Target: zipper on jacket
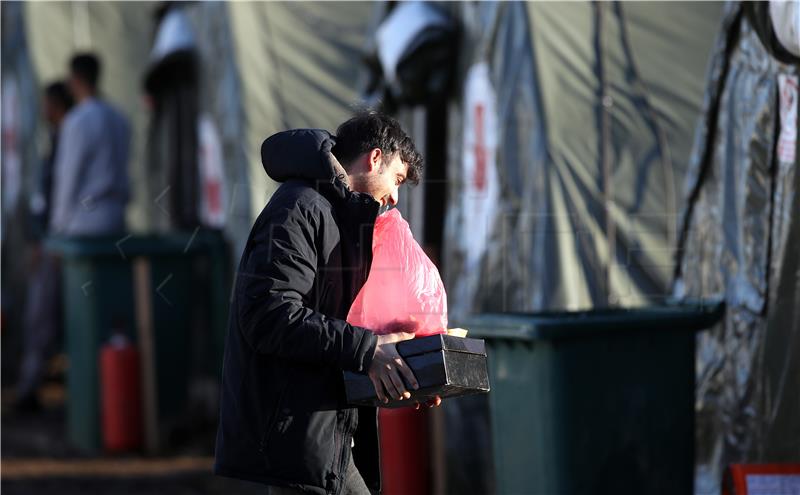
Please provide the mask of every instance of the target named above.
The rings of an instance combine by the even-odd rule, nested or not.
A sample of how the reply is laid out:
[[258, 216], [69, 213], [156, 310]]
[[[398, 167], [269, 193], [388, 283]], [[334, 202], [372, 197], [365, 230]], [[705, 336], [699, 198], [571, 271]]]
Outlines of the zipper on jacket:
[[352, 410], [347, 409], [342, 410], [343, 414], [342, 435], [341, 439], [339, 468], [340, 476], [340, 481], [337, 494], [341, 494], [347, 479], [347, 470], [350, 457], [348, 456], [352, 455], [351, 449], [351, 445], [347, 440], [352, 437], [350, 422]]

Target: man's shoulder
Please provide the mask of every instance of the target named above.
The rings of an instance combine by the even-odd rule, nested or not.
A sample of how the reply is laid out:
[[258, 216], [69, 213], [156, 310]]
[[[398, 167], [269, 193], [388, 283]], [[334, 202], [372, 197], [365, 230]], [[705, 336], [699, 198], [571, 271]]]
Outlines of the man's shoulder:
[[312, 230], [329, 226], [336, 223], [334, 219], [330, 202], [309, 184], [302, 181], [291, 180], [280, 184], [253, 224], [253, 231], [257, 232], [272, 224], [289, 222], [294, 224], [303, 225]]
[[115, 122], [115, 125], [129, 127], [128, 121], [124, 113], [116, 106], [105, 100], [97, 100], [97, 111], [102, 114], [105, 118]]
[[281, 184], [273, 194], [263, 210], [260, 216], [270, 218], [284, 215], [288, 212], [292, 216], [297, 216], [307, 218], [313, 218], [323, 222], [332, 217], [333, 207], [328, 199], [317, 191], [309, 181], [299, 180], [291, 180]]
[[103, 110], [94, 99], [91, 99], [78, 104], [69, 111], [64, 120], [63, 127], [76, 126], [84, 128], [88, 125], [91, 125], [98, 121], [103, 112]]
[[329, 200], [316, 189], [311, 181], [297, 179], [293, 179], [281, 184], [275, 192], [267, 206], [269, 207], [271, 203], [275, 203], [276, 206], [281, 207], [293, 206], [299, 208], [330, 210], [332, 206]]
[[86, 104], [78, 104], [69, 111], [64, 118], [62, 128], [66, 128], [71, 126], [80, 125], [81, 121], [87, 118], [87, 116], [91, 115], [92, 111]]
[[103, 100], [93, 98], [74, 107], [67, 115], [65, 119], [65, 124], [83, 124], [91, 122], [103, 122], [107, 116], [119, 121], [126, 122], [127, 120], [122, 112], [113, 105]]

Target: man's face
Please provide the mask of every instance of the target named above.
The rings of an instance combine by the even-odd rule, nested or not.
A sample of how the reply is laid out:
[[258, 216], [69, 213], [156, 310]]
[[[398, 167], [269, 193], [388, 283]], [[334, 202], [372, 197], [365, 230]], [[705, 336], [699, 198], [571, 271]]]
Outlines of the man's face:
[[69, 92], [75, 97], [80, 91], [81, 82], [78, 77], [71, 72], [67, 78], [67, 84]]
[[80, 101], [85, 95], [93, 93], [94, 89], [78, 74], [70, 72], [67, 81], [68, 90], [76, 102]]
[[382, 153], [380, 149], [373, 149], [362, 157], [362, 165], [356, 173], [350, 174], [351, 186], [354, 191], [368, 193], [380, 203], [382, 207], [389, 205], [396, 205], [399, 197], [399, 187], [406, 178], [408, 167], [401, 159], [399, 153], [388, 155]]

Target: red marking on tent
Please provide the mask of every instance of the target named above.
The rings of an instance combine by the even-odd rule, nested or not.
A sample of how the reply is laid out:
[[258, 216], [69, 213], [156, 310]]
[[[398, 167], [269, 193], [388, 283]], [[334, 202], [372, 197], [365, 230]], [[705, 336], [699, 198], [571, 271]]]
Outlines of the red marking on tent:
[[475, 171], [473, 178], [473, 182], [477, 190], [481, 191], [485, 189], [486, 185], [486, 174], [487, 158], [486, 147], [484, 141], [484, 106], [481, 104], [477, 104], [474, 109], [475, 117]]

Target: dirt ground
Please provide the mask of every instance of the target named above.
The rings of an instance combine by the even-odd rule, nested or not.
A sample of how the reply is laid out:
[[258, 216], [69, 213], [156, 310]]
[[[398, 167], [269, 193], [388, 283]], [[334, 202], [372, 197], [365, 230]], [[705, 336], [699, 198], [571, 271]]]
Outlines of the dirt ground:
[[155, 458], [132, 454], [121, 456], [91, 456], [76, 450], [69, 445], [65, 436], [65, 412], [63, 404], [58, 401], [46, 405], [43, 410], [32, 413], [14, 411], [4, 392], [0, 417], [0, 460], [0, 490], [3, 495], [45, 495], [49, 493], [63, 495], [93, 495], [97, 494], [134, 495], [154, 494], [179, 495], [266, 494], [266, 488], [262, 485], [218, 477], [211, 474], [213, 459], [213, 425], [194, 425], [176, 436], [175, 446], [163, 456]]

